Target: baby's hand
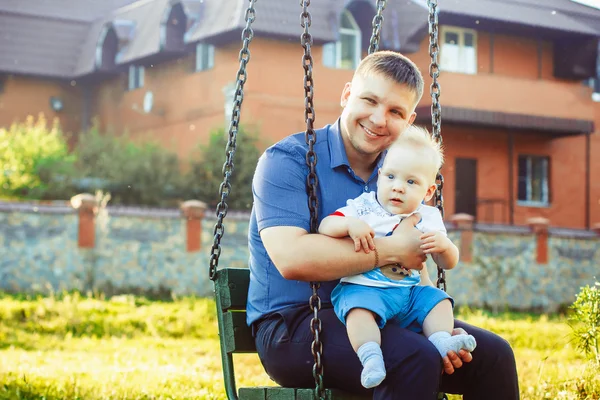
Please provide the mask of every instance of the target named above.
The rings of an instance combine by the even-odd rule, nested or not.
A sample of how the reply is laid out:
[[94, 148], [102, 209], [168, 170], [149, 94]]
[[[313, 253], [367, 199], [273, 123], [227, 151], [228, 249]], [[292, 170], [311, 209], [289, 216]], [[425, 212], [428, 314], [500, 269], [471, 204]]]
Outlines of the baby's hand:
[[373, 239], [375, 235], [374, 231], [368, 224], [361, 220], [352, 218], [348, 222], [348, 235], [353, 239], [355, 246], [355, 251], [360, 251], [362, 247], [366, 254], [375, 249], [375, 244]]
[[446, 235], [438, 231], [424, 233], [420, 238], [421, 242], [421, 248], [425, 254], [442, 253], [449, 249], [451, 242]]

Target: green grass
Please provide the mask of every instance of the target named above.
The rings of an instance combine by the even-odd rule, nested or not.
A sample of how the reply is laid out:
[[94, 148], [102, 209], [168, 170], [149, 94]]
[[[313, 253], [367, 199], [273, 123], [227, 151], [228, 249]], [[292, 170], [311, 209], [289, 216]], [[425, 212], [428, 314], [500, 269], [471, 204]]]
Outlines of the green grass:
[[[213, 300], [188, 298], [165, 302], [154, 302], [127, 296], [116, 297], [109, 300], [86, 298], [75, 294], [49, 298], [21, 299], [10, 296], [0, 296], [0, 399], [99, 399], [225, 399]], [[463, 309], [459, 316], [469, 322], [499, 333], [513, 345], [517, 358], [522, 399], [600, 399], [600, 380], [583, 357], [571, 343], [565, 317], [508, 313], [492, 316], [484, 311]], [[273, 385], [263, 371], [255, 355], [236, 355], [236, 373], [240, 386]]]

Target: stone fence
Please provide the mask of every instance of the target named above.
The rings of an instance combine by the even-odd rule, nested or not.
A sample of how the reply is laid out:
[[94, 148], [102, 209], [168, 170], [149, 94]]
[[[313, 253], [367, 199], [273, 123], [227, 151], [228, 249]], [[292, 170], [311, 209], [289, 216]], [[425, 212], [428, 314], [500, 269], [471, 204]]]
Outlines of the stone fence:
[[[0, 202], [0, 291], [46, 293], [67, 290], [111, 294], [132, 293], [164, 298], [173, 295], [211, 295], [212, 285], [207, 276], [215, 222], [214, 210], [207, 210], [204, 203], [194, 200], [183, 203], [180, 209], [159, 209], [128, 207], [102, 207], [93, 195], [81, 194], [73, 198], [70, 203], [34, 204]], [[461, 250], [461, 261], [455, 269], [447, 272], [448, 290], [459, 305], [484, 306], [498, 308], [553, 311], [572, 302], [580, 287], [600, 279], [600, 225], [595, 225], [593, 231], [552, 228], [544, 218], [532, 218], [527, 226], [505, 226], [474, 223], [471, 216], [460, 214], [447, 219], [448, 234]], [[225, 220], [225, 233], [221, 242], [220, 266], [247, 267], [247, 234], [249, 214], [230, 211]], [[431, 275], [435, 277], [435, 266], [428, 261]]]

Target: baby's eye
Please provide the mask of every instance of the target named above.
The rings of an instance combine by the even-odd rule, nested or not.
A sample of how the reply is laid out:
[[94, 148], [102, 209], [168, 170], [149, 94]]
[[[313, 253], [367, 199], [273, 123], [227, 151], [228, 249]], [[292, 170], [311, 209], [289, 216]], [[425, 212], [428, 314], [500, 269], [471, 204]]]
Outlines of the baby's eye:
[[411, 185], [416, 183], [413, 179], [409, 179], [407, 182], [409, 183], [407, 184], [411, 184]]
[[387, 175], [388, 179], [393, 180], [394, 179], [394, 175], [393, 174], [389, 174]]

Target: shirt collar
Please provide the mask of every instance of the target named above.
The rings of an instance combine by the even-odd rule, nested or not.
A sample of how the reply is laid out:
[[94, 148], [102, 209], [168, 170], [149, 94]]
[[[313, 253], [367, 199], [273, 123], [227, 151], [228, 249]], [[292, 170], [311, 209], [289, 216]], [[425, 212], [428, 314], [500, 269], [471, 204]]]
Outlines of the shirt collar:
[[[330, 166], [332, 169], [343, 165], [350, 167], [343, 141], [340, 124], [340, 118], [336, 122], [329, 127], [328, 137], [330, 156]], [[387, 149], [378, 157], [377, 164], [377, 169], [382, 167]]]
[[329, 147], [330, 155], [330, 165], [331, 169], [344, 165], [349, 167], [349, 163], [344, 145], [341, 134], [340, 119], [338, 118], [336, 122], [330, 126], [328, 134]]

